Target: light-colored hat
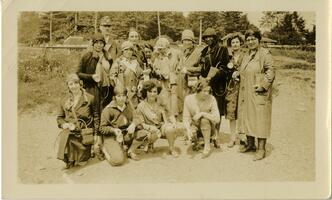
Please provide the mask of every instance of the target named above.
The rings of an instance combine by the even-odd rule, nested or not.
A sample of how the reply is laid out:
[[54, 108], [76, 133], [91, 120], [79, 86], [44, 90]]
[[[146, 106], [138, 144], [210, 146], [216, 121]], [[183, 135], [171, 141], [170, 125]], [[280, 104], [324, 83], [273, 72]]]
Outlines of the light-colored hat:
[[188, 30], [184, 30], [182, 33], [181, 41], [186, 40], [190, 40], [194, 42], [194, 35], [193, 31], [186, 29]]
[[128, 49], [132, 49], [133, 48], [133, 44], [129, 41], [124, 41], [121, 46], [121, 50], [123, 51]]
[[102, 17], [100, 21], [100, 25], [111, 25], [111, 20], [109, 16], [105, 16], [103, 17]]
[[80, 79], [78, 75], [74, 73], [70, 73], [72, 74], [68, 74], [66, 78], [66, 83], [69, 84], [67, 83], [72, 82], [79, 83], [82, 87], [83, 83]]
[[170, 44], [170, 42], [165, 38], [159, 38], [156, 43], [155, 45], [155, 49], [159, 49], [168, 48]]

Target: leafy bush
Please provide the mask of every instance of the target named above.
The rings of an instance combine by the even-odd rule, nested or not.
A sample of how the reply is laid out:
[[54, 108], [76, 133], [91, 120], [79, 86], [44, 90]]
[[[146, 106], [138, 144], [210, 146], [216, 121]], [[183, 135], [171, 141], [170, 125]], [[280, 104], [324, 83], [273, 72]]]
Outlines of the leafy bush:
[[25, 111], [33, 108], [37, 105], [49, 104], [49, 112], [54, 112], [60, 99], [67, 91], [65, 84], [65, 78], [68, 73], [74, 72], [82, 54], [82, 51], [71, 51], [64, 49], [53, 50], [49, 49], [33, 48], [28, 48], [24, 47], [19, 49], [18, 56], [18, 107], [19, 111]]

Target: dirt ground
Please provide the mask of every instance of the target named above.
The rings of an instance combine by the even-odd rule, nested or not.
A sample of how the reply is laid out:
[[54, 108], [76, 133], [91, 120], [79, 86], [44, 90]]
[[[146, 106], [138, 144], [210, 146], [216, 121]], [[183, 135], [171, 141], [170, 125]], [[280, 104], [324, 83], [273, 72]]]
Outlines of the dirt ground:
[[264, 160], [256, 162], [252, 161], [253, 154], [242, 154], [237, 152], [238, 145], [230, 149], [226, 145], [229, 139], [229, 134], [228, 122], [223, 118], [223, 134], [221, 139], [224, 147], [220, 150], [214, 149], [210, 157], [203, 160], [198, 158], [180, 139], [176, 140], [176, 145], [181, 153], [179, 157], [162, 156], [166, 146], [166, 141], [160, 141], [155, 145], [157, 152], [153, 154], [141, 154], [142, 159], [138, 161], [129, 160], [125, 165], [118, 167], [112, 167], [105, 161], [100, 161], [95, 158], [90, 160], [86, 166], [65, 171], [60, 170], [65, 164], [55, 158], [54, 144], [59, 131], [56, 124], [56, 114], [44, 113], [45, 107], [41, 106], [33, 112], [21, 114], [19, 115], [18, 140], [18, 155], [19, 163], [18, 172], [19, 182], [30, 184], [63, 183], [131, 183], [214, 182], [241, 181], [315, 181], [315, 72], [311, 70], [287, 69], [278, 71], [274, 86], [278, 88], [273, 101], [272, 126], [272, 133], [267, 145], [267, 156]]

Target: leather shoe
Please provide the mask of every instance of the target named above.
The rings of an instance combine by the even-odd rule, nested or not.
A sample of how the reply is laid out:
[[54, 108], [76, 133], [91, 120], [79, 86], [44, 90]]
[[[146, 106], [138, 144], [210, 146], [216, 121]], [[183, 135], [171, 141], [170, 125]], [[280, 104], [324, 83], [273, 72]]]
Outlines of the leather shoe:
[[258, 149], [254, 157], [253, 161], [263, 160], [261, 159], [265, 158], [265, 152], [266, 154], [265, 150], [263, 150], [259, 149], [259, 151]]
[[242, 153], [252, 152], [256, 152], [256, 146], [251, 146], [247, 145], [245, 146], [241, 145], [239, 149], [239, 152]]
[[132, 152], [128, 154], [128, 157], [132, 159], [132, 160], [139, 161], [140, 159], [137, 154], [136, 154]]

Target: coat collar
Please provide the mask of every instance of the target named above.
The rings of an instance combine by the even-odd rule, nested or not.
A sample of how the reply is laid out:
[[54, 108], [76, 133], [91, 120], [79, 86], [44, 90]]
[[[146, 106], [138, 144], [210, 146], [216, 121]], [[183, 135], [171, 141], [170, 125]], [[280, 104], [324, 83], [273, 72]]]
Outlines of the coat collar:
[[[88, 102], [88, 98], [85, 90], [81, 88], [82, 94], [78, 102], [74, 107], [74, 109], [78, 109], [78, 108], [83, 106], [87, 104]], [[70, 94], [65, 104], [66, 109], [68, 110], [72, 109], [74, 103], [73, 96]]]
[[117, 105], [115, 101], [111, 101], [106, 107], [111, 108], [113, 108], [118, 110], [122, 112], [127, 108], [127, 104], [126, 104], [122, 107], [121, 107], [118, 105]]

